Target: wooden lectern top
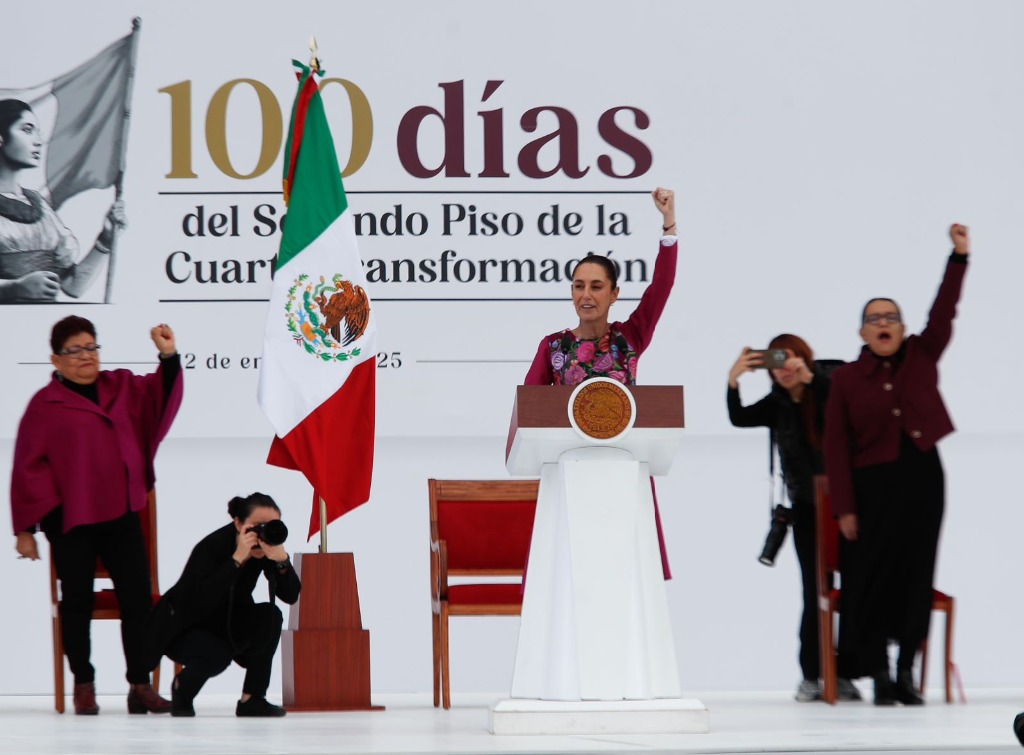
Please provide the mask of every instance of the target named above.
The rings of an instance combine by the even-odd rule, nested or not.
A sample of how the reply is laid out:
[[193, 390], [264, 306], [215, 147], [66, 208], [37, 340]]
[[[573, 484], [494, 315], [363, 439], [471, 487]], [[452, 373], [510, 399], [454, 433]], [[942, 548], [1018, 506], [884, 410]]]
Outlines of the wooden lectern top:
[[[569, 420], [568, 405], [575, 386], [518, 386], [506, 446], [506, 466], [511, 474], [539, 474], [539, 463], [556, 461], [562, 451], [591, 445], [576, 433]], [[633, 428], [623, 441], [613, 445], [631, 449], [640, 461], [651, 461], [653, 474], [663, 474], [667, 469], [666, 458], [674, 453], [684, 425], [683, 386], [627, 386], [636, 403], [637, 415]], [[655, 462], [661, 471], [654, 470]]]

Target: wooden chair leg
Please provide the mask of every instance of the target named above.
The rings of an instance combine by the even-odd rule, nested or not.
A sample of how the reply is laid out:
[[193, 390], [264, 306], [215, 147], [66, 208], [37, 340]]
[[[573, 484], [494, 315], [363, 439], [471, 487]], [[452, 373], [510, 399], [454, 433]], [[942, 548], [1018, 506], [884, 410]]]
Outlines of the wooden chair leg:
[[440, 632], [441, 664], [442, 704], [444, 709], [450, 709], [451, 705], [450, 698], [449, 648], [448, 620], [449, 618], [447, 602], [442, 602], [439, 620]]
[[440, 616], [432, 611], [432, 633], [433, 655], [432, 661], [433, 671], [433, 705], [435, 708], [440, 706], [441, 686], [441, 665], [440, 628], [439, 624], [440, 620]]
[[818, 613], [819, 619], [820, 654], [823, 683], [822, 699], [826, 702], [835, 705], [837, 698], [837, 679], [836, 658], [833, 631], [834, 614], [830, 608], [820, 608]]
[[949, 599], [949, 606], [946, 614], [945, 635], [945, 648], [944, 657], [946, 702], [951, 703], [953, 699], [952, 690], [952, 670], [953, 666], [952, 655], [952, 646], [954, 611], [955, 601], [951, 596]]
[[928, 664], [928, 649], [929, 643], [927, 638], [921, 643], [920, 650], [921, 661], [920, 682], [918, 688], [919, 693], [923, 696], [925, 695]]
[[64, 652], [62, 638], [62, 626], [58, 608], [54, 608], [54, 615], [52, 619], [54, 676], [55, 696], [55, 708], [58, 713], [65, 713], [65, 699]]
[[[153, 686], [155, 691], [159, 692], [159, 687], [161, 675], [161, 671], [162, 659], [152, 672], [153, 678]], [[172, 677], [171, 683], [168, 688], [168, 696], [172, 695], [171, 690], [173, 684], [174, 678], [181, 673], [183, 667], [181, 663], [174, 662], [173, 667], [174, 673]]]

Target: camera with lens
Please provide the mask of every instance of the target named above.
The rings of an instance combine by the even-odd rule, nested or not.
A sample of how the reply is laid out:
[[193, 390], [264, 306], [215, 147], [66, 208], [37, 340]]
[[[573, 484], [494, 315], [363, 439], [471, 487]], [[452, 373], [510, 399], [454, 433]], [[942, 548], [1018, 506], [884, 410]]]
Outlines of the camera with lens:
[[284, 543], [288, 536], [288, 530], [284, 522], [278, 519], [261, 522], [247, 529], [247, 532], [255, 532], [259, 540], [269, 545], [274, 546], [280, 545]]
[[769, 532], [766, 538], [764, 546], [758, 560], [766, 566], [774, 566], [776, 557], [785, 540], [787, 531], [793, 520], [793, 510], [779, 503], [773, 510]]

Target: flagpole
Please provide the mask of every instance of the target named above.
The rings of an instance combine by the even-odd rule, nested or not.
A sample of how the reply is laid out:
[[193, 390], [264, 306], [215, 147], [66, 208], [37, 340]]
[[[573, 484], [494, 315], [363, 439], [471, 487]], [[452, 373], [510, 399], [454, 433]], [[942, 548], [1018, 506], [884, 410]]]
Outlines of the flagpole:
[[320, 532], [320, 553], [327, 553], [327, 509], [326, 502], [323, 498], [318, 496], [319, 500]]
[[317, 44], [315, 36], [311, 36], [309, 47], [311, 55], [310, 62], [310, 68], [312, 73], [317, 74], [320, 70], [319, 61], [317, 57]]
[[[327, 554], [327, 507], [325, 499], [318, 495], [319, 503], [320, 543], [320, 553]], [[309, 47], [310, 51], [310, 65], [311, 75], [316, 74], [319, 70], [319, 62], [317, 56], [317, 44], [315, 35], [311, 35]]]
[[[120, 155], [120, 164], [118, 174], [114, 183], [115, 189], [115, 202], [120, 201], [123, 193], [123, 181], [126, 163], [126, 159], [129, 125], [131, 115], [130, 106], [134, 86], [135, 76], [138, 38], [141, 27], [141, 17], [135, 17], [132, 22], [132, 30], [129, 57], [129, 68], [123, 105], [122, 116]], [[111, 301], [119, 227], [118, 223], [113, 222], [104, 296], [104, 303], [108, 305]]]

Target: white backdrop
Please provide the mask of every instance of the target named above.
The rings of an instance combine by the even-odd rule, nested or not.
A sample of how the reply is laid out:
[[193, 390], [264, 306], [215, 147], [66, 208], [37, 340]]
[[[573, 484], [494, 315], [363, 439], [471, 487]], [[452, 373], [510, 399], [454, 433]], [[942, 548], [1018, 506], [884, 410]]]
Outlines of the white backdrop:
[[[677, 189], [682, 256], [676, 288], [640, 372], [642, 383], [686, 385], [688, 437], [672, 475], [658, 485], [676, 578], [670, 586], [685, 688], [787, 688], [797, 680], [798, 579], [791, 553], [774, 573], [754, 561], [766, 528], [763, 433], [731, 429], [724, 408], [725, 374], [742, 345], [762, 346], [779, 331], [798, 332], [824, 357], [854, 358], [859, 307], [872, 295], [895, 296], [913, 329], [921, 328], [950, 246], [945, 231], [953, 220], [971, 226], [975, 250], [952, 346], [943, 362], [943, 390], [960, 432], [942, 444], [950, 493], [937, 585], [961, 599], [956, 650], [967, 684], [1018, 686], [1024, 675], [1013, 632], [1024, 617], [1011, 596], [1021, 567], [1015, 536], [1022, 524], [1013, 469], [1020, 459], [1022, 406], [1013, 378], [1024, 365], [1011, 337], [1020, 321], [1022, 166], [1021, 6], [1013, 2], [642, 2], [431, 4], [384, 1], [356, 6], [293, 7], [270, 3], [46, 3], [7, 10], [0, 88], [33, 87], [86, 61], [142, 17], [124, 193], [130, 225], [120, 237], [113, 305], [100, 305], [102, 285], [83, 296], [86, 303], [0, 307], [7, 370], [0, 413], [0, 474], [9, 477], [11, 440], [28, 397], [47, 379], [47, 335], [54, 320], [76, 311], [97, 322], [105, 361], [145, 370], [156, 360], [145, 330], [161, 320], [174, 326], [188, 363], [185, 404], [158, 460], [162, 583], [173, 583], [194, 541], [224, 520], [226, 499], [258, 488], [274, 495], [301, 532], [310, 491], [300, 476], [263, 465], [270, 430], [255, 404], [256, 375], [250, 360], [259, 354], [270, 279], [256, 261], [253, 283], [199, 283], [182, 255], [224, 269], [274, 256], [277, 239], [254, 215], [281, 217], [279, 154], [251, 178], [232, 178], [256, 171], [266, 132], [256, 92], [263, 92], [265, 113], [287, 112], [294, 92], [289, 59], [305, 59], [310, 32], [317, 35], [327, 76], [346, 79], [364, 93], [373, 117], [369, 154], [345, 180], [354, 213], [403, 213], [407, 233], [360, 237], [379, 320], [378, 450], [372, 502], [330, 527], [331, 547], [356, 552], [365, 625], [373, 632], [373, 688], [382, 692], [430, 689], [426, 477], [503, 477], [502, 445], [513, 395], [543, 334], [574, 323], [565, 279], [519, 283], [494, 281], [503, 259], [559, 268], [591, 250], [634, 261], [635, 280], [622, 282], [624, 300], [642, 292], [641, 262], [655, 257], [659, 218], [645, 194], [659, 184]], [[3, 631], [20, 652], [4, 661], [0, 693], [49, 690], [46, 566], [12, 561], [4, 569], [21, 612]], [[453, 623], [455, 690], [505, 689], [510, 676], [516, 620]], [[416, 178], [399, 156], [403, 120], [424, 105], [445, 115], [426, 115], [415, 146], [421, 162], [469, 174]], [[87, 248], [110, 191], [73, 198], [61, 215]], [[354, 118], [339, 85], [324, 92], [343, 164], [348, 161], [353, 121], [368, 129], [365, 108]], [[99, 628], [95, 651], [101, 686], [119, 690], [122, 666], [113, 632]], [[439, 273], [447, 258], [449, 281], [393, 282], [395, 260], [426, 261]], [[197, 207], [205, 214], [238, 212], [237, 236], [195, 235]], [[543, 235], [536, 220], [552, 207], [580, 214], [580, 234]], [[522, 217], [521, 233], [482, 235], [485, 212]], [[530, 177], [529, 144], [559, 130], [536, 160], [548, 177]], [[468, 219], [443, 225], [472, 204], [481, 223], [474, 236]], [[744, 398], [758, 398], [767, 385], [756, 376], [743, 383]], [[544, 108], [532, 133], [521, 124], [534, 108]], [[211, 685], [233, 690], [241, 679], [227, 674]], [[487, 283], [480, 281], [481, 260], [494, 260]], [[460, 120], [454, 83], [463, 82]]]

